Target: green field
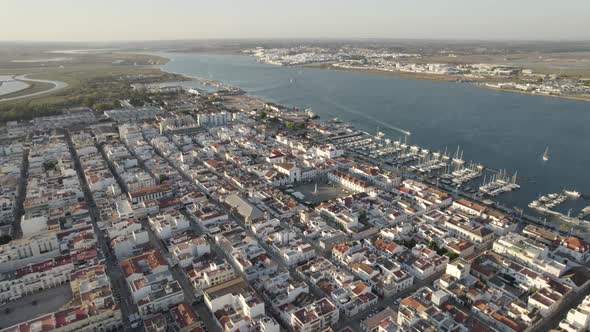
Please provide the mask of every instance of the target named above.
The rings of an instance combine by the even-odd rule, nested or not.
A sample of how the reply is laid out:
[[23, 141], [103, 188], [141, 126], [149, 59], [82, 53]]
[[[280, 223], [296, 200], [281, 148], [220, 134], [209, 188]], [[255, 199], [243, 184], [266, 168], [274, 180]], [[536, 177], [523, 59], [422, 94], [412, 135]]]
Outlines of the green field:
[[[71, 66], [61, 65], [57, 67], [33, 68], [16, 68], [0, 70], [0, 74], [20, 75], [28, 74], [28, 78], [58, 81], [67, 83], [67, 87], [50, 93], [13, 100], [0, 102], [0, 122], [15, 120], [25, 120], [37, 116], [47, 114], [55, 114], [69, 108], [82, 106], [91, 107], [100, 111], [118, 106], [118, 100], [143, 98], [131, 87], [131, 83], [148, 83], [179, 80], [186, 79], [181, 76], [163, 72], [157, 67], [146, 63], [164, 63], [165, 59], [158, 57], [151, 59], [143, 55], [137, 55], [138, 61], [132, 62], [133, 54], [122, 54], [123, 66], [118, 61], [112, 62], [116, 57], [112, 54], [108, 54], [106, 60], [97, 55], [91, 58], [85, 57], [86, 60], [92, 59], [93, 63], [82, 63]], [[25, 89], [2, 97], [9, 97], [20, 96], [52, 88], [53, 84], [34, 82], [28, 82], [32, 85]], [[146, 65], [134, 65], [138, 62]]]
[[[74, 100], [78, 97], [92, 95], [100, 95], [105, 98], [119, 94], [118, 91], [113, 89], [113, 84], [119, 89], [125, 90], [128, 88], [120, 86], [127, 81], [121, 76], [138, 75], [146, 75], [163, 74], [158, 68], [150, 67], [133, 67], [123, 66], [117, 67], [111, 66], [89, 65], [66, 68], [35, 69], [15, 70], [0, 70], [1, 74], [12, 74], [16, 75], [29, 74], [30, 78], [60, 81], [67, 83], [67, 87], [49, 95], [34, 96], [30, 98], [26, 98], [12, 101], [0, 102], [0, 106], [24, 104], [34, 100], [40, 103], [51, 97], [61, 97], [61, 99], [50, 98], [56, 101], [66, 102]], [[19, 95], [24, 95], [30, 93], [50, 89], [53, 85], [44, 83], [32, 82], [32, 86], [28, 88], [14, 93], [14, 96]], [[13, 94], [2, 96], [10, 98]]]

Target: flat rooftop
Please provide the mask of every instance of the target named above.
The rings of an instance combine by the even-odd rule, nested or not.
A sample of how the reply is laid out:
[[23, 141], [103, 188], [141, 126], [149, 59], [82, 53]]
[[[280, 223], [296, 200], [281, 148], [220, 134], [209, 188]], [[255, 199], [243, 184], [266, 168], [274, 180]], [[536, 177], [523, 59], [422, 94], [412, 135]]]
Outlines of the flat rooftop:
[[228, 294], [237, 294], [241, 292], [248, 287], [246, 283], [242, 278], [239, 277], [228, 281], [222, 284], [207, 289], [203, 292], [212, 300], [221, 297]]

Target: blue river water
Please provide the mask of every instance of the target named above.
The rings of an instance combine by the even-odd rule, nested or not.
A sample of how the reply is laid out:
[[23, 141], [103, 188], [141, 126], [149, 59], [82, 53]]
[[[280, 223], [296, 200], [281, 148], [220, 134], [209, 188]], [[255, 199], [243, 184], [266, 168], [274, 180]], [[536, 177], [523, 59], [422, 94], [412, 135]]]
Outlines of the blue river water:
[[[590, 196], [590, 102], [485, 89], [463, 83], [429, 81], [366, 73], [295, 67], [282, 67], [259, 63], [252, 57], [236, 55], [165, 53], [172, 61], [163, 66], [163, 70], [195, 77], [211, 79], [239, 87], [251, 95], [258, 96], [270, 101], [302, 109], [310, 108], [324, 119], [336, 117], [366, 131], [375, 132], [377, 127], [389, 137], [395, 139], [404, 136], [398, 129], [411, 132], [408, 143], [420, 145], [429, 149], [454, 152], [458, 145], [464, 152], [464, 160], [477, 162], [494, 169], [506, 169], [510, 173], [518, 170], [518, 175], [528, 180], [520, 190], [501, 196], [499, 200], [509, 206], [525, 207], [539, 195], [567, 189], [574, 189]], [[542, 153], [549, 146], [550, 161], [542, 162]], [[576, 209], [590, 204], [588, 201], [578, 200], [575, 204]]]

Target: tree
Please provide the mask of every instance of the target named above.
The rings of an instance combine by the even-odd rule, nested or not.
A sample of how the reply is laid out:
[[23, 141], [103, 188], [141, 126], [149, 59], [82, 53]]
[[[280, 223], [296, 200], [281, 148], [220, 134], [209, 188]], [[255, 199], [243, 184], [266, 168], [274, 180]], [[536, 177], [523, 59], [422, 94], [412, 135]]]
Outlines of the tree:
[[159, 177], [159, 182], [162, 183], [165, 181], [166, 181], [170, 178], [165, 174], [160, 174]]
[[102, 103], [98, 103], [94, 104], [93, 108], [97, 111], [101, 111], [100, 112], [118, 108], [119, 107], [115, 107], [113, 103], [109, 103], [103, 102]]
[[83, 105], [87, 107], [92, 107], [96, 102], [96, 98], [92, 96], [85, 96], [83, 100]]
[[357, 218], [361, 221], [366, 221], [367, 217], [367, 212], [365, 210], [361, 210], [359, 213], [359, 218]]
[[456, 253], [452, 252], [448, 252], [444, 254], [445, 256], [449, 257], [449, 260], [452, 261], [459, 257], [460, 256]]
[[0, 236], [0, 245], [3, 245], [9, 243], [12, 239], [10, 235], [5, 234], [5, 235]]
[[410, 239], [409, 241], [403, 241], [403, 243], [402, 244], [409, 249], [411, 249], [416, 246], [417, 243], [416, 242], [414, 239]]

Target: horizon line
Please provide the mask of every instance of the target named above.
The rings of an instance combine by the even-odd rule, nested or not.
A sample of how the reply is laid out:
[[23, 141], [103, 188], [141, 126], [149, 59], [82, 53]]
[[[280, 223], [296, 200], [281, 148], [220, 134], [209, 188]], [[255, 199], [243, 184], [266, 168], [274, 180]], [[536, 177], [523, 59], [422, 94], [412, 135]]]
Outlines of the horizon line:
[[501, 38], [437, 38], [427, 37], [421, 38], [399, 37], [299, 37], [205, 37], [201, 38], [181, 38], [159, 39], [126, 39], [104, 40], [38, 40], [30, 39], [0, 40], [0, 43], [34, 43], [38, 44], [45, 43], [49, 44], [66, 43], [86, 43], [90, 44], [97, 43], [125, 43], [148, 42], [153, 42], [210, 41], [429, 41], [452, 42], [541, 42], [560, 43], [573, 42], [590, 43], [590, 39], [569, 38], [549, 39]]

